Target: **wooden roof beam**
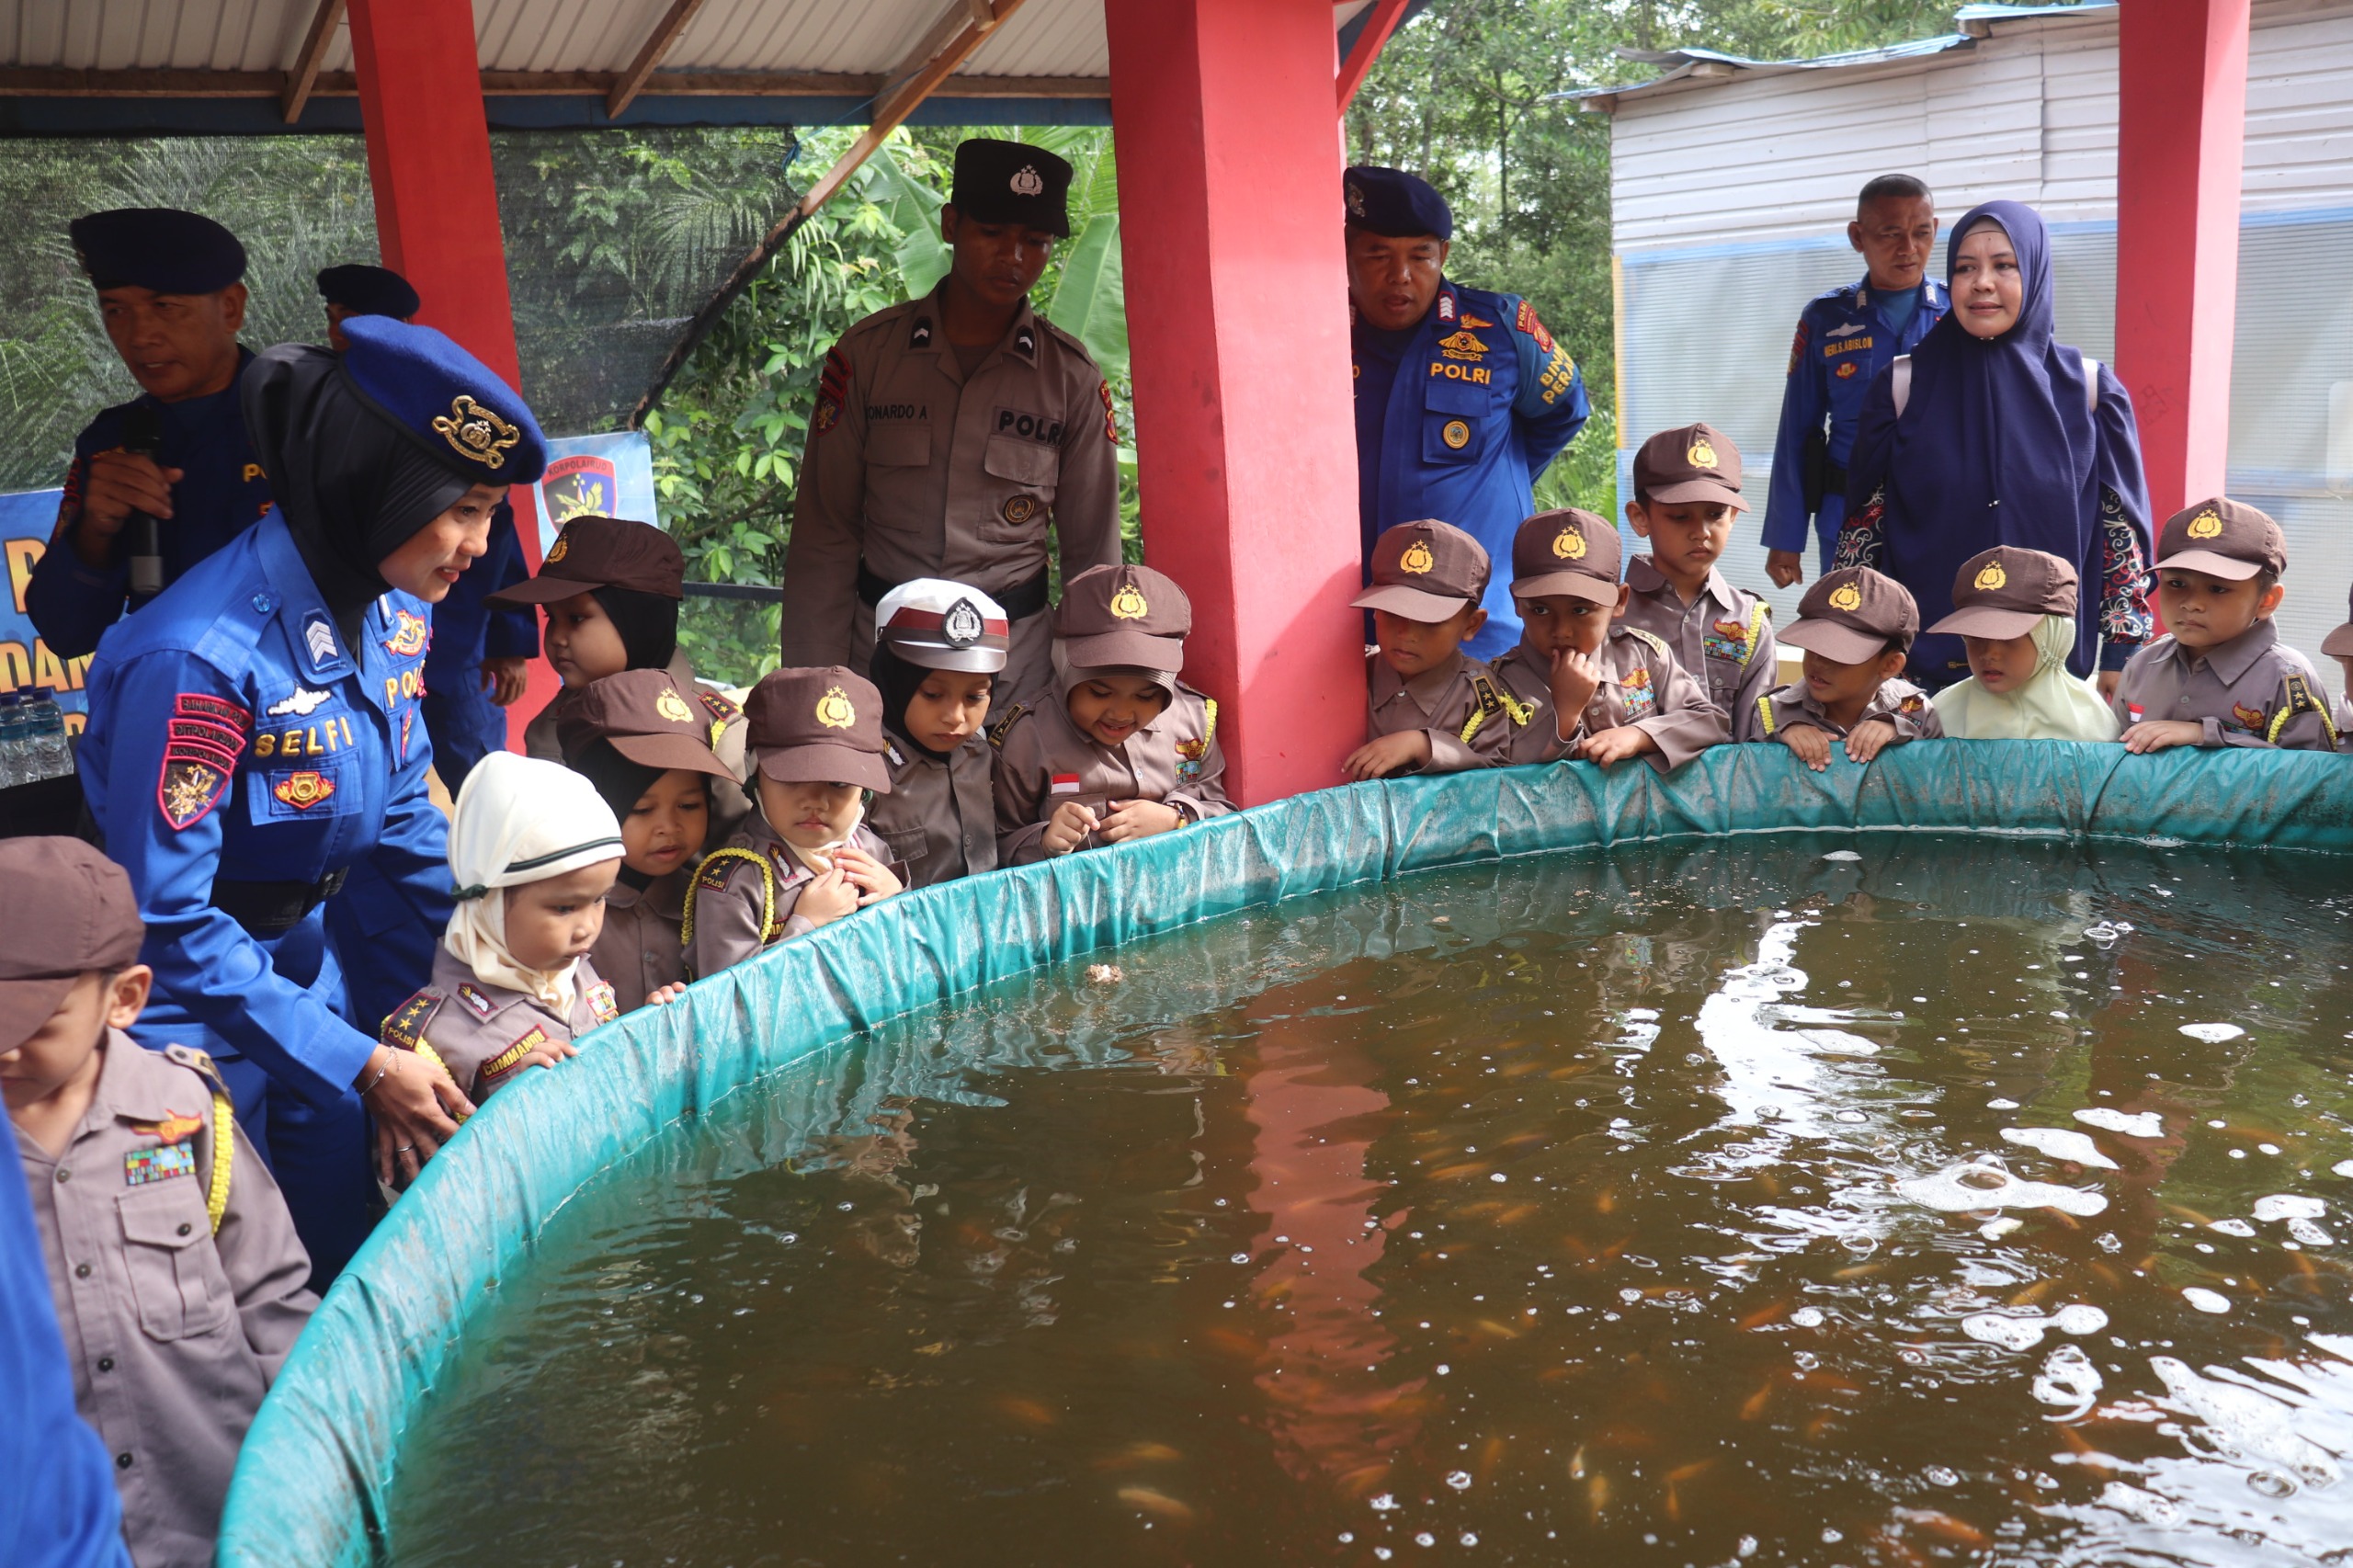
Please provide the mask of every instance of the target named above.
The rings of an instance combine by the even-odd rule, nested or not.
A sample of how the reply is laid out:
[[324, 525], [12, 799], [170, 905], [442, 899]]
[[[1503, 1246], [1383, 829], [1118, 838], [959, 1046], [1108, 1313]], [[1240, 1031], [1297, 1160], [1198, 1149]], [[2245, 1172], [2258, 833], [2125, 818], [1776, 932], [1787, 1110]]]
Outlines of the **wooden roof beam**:
[[[63, 67], [0, 66], [0, 96], [80, 98], [274, 98], [285, 104], [294, 73], [160, 68], [102, 71]], [[877, 99], [899, 78], [868, 74], [745, 71], [656, 72], [641, 85], [637, 97], [824, 97]], [[1108, 98], [1110, 84], [1103, 78], [983, 75], [952, 75], [939, 85], [958, 98]], [[494, 96], [608, 96], [620, 78], [618, 74], [602, 72], [485, 72], [481, 74], [483, 93]], [[350, 72], [315, 72], [304, 98], [356, 97], [357, 78]]]
[[290, 125], [298, 123], [315, 85], [323, 60], [336, 29], [343, 20], [347, 0], [319, 0], [303, 42], [279, 96], [282, 122]]
[[606, 118], [616, 119], [625, 111], [703, 4], [703, 0], [675, 0], [644, 42], [630, 65], [614, 83], [606, 98]]

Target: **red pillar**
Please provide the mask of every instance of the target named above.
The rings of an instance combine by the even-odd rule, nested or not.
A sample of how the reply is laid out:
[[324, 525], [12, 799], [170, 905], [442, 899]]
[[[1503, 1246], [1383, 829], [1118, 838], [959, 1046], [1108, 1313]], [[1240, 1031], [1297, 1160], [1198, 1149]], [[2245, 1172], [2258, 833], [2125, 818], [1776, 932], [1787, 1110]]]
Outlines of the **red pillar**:
[[2251, 0], [2134, 0], [2121, 10], [2116, 329], [2116, 369], [2134, 401], [2156, 523], [2189, 502], [2222, 491], [2227, 450], [2239, 238], [2244, 129]]
[[[359, 92], [382, 264], [407, 277], [424, 301], [417, 320], [443, 331], [520, 392], [519, 364], [486, 118], [482, 103], [472, 0], [349, 0], [347, 15]], [[558, 682], [551, 667], [535, 658], [526, 696], [508, 710], [510, 744], [519, 746], [523, 724], [553, 695]], [[540, 557], [536, 514], [528, 492], [517, 486], [510, 494], [526, 563], [536, 572]]]
[[1220, 733], [1234, 798], [1251, 804], [1338, 782], [1337, 765], [1362, 738], [1365, 698], [1360, 616], [1347, 606], [1359, 584], [1356, 472], [1339, 195], [1341, 142], [1335, 111], [1336, 41], [1328, 0], [1106, 0], [1115, 138], [1132, 199], [1122, 206], [1122, 229], [1147, 558], [1185, 585], [1196, 612], [1185, 676], [1221, 702]]

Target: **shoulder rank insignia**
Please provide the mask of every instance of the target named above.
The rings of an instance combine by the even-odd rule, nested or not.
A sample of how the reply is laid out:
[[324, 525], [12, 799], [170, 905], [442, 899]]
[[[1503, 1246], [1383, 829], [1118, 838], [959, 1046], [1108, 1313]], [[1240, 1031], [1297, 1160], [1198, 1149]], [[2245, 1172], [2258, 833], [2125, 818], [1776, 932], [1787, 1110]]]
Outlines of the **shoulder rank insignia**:
[[2299, 673], [2290, 673], [2283, 680], [2283, 706], [2271, 721], [2266, 738], [2276, 744], [2279, 734], [2295, 714], [2310, 710], [2318, 716], [2325, 734], [2333, 749], [2340, 744], [2340, 736], [2327, 705], [2314, 696], [2305, 676]]
[[381, 1043], [403, 1050], [416, 1051], [422, 1042], [424, 1028], [444, 998], [444, 994], [429, 986], [417, 992], [381, 1021], [379, 1039]]
[[713, 718], [723, 722], [732, 722], [741, 715], [742, 710], [729, 699], [706, 687], [698, 687], [697, 694], [701, 703]]
[[462, 1004], [478, 1017], [486, 1020], [498, 1011], [498, 1003], [471, 983], [460, 983], [456, 991], [456, 994]]
[[478, 1082], [487, 1086], [515, 1072], [532, 1051], [548, 1043], [548, 1036], [541, 1027], [535, 1025], [482, 1064], [477, 1074]]
[[997, 722], [990, 727], [988, 733], [988, 743], [994, 748], [1001, 748], [1014, 727], [1029, 712], [1025, 704], [1017, 703], [1010, 707]]
[[620, 1016], [614, 987], [608, 983], [601, 979], [586, 989], [585, 997], [593, 1016], [599, 1024], [611, 1022]]
[[[1641, 628], [1628, 626], [1624, 629], [1631, 635], [1644, 642], [1656, 655], [1672, 659], [1672, 651], [1666, 642], [1654, 633]], [[1648, 673], [1646, 669], [1643, 673], [1647, 683]]]
[[2231, 713], [2236, 728], [2258, 734], [2265, 733], [2267, 727], [2267, 716], [2261, 709], [2234, 702], [2231, 709]]

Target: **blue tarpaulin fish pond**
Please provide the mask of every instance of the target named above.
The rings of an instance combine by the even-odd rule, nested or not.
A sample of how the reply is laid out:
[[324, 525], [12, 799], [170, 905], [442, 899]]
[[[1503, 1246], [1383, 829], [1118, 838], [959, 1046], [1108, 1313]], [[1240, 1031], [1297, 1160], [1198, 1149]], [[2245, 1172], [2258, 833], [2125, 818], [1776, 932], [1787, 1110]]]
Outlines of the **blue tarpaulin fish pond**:
[[1572, 765], [1386, 781], [1311, 793], [1139, 843], [908, 893], [696, 985], [675, 1006], [641, 1010], [597, 1032], [561, 1071], [531, 1074], [488, 1104], [396, 1206], [325, 1298], [250, 1431], [231, 1493], [219, 1551], [222, 1564], [314, 1568], [381, 1560], [385, 1500], [404, 1432], [485, 1292], [531, 1252], [551, 1215], [599, 1174], [733, 1091], [798, 1066], [874, 1025], [1032, 970], [1244, 909], [1443, 867], [1631, 843], [1752, 833], [1941, 831], [2353, 852], [2353, 757], [2253, 749], [2131, 756], [2115, 744], [1920, 742], [1892, 749], [1866, 768], [1840, 758], [1815, 775], [1781, 746], [1720, 746], [1665, 779], [1646, 767]]

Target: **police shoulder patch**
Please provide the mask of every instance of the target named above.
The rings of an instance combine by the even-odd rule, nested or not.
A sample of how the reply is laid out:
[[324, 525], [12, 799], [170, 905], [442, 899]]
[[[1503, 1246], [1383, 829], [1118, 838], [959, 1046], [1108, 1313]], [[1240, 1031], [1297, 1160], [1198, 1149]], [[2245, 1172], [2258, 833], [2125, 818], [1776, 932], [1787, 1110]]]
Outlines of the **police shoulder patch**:
[[1017, 703], [1010, 707], [997, 722], [991, 726], [988, 732], [988, 743], [994, 748], [1001, 749], [1013, 729], [1029, 711], [1027, 705]]
[[1553, 339], [1542, 324], [1532, 304], [1523, 300], [1518, 306], [1515, 325], [1520, 333], [1533, 339], [1541, 352], [1549, 356], [1555, 350]]
[[697, 696], [710, 716], [723, 723], [731, 723], [743, 715], [741, 708], [721, 693], [698, 686]]
[[1625, 630], [1632, 636], [1643, 642], [1658, 656], [1672, 658], [1672, 652], [1668, 644], [1660, 637], [1646, 629], [1626, 626]]
[[379, 1036], [381, 1043], [404, 1050], [416, 1051], [423, 1040], [425, 1028], [445, 998], [445, 994], [431, 986], [419, 990], [381, 1022]]

